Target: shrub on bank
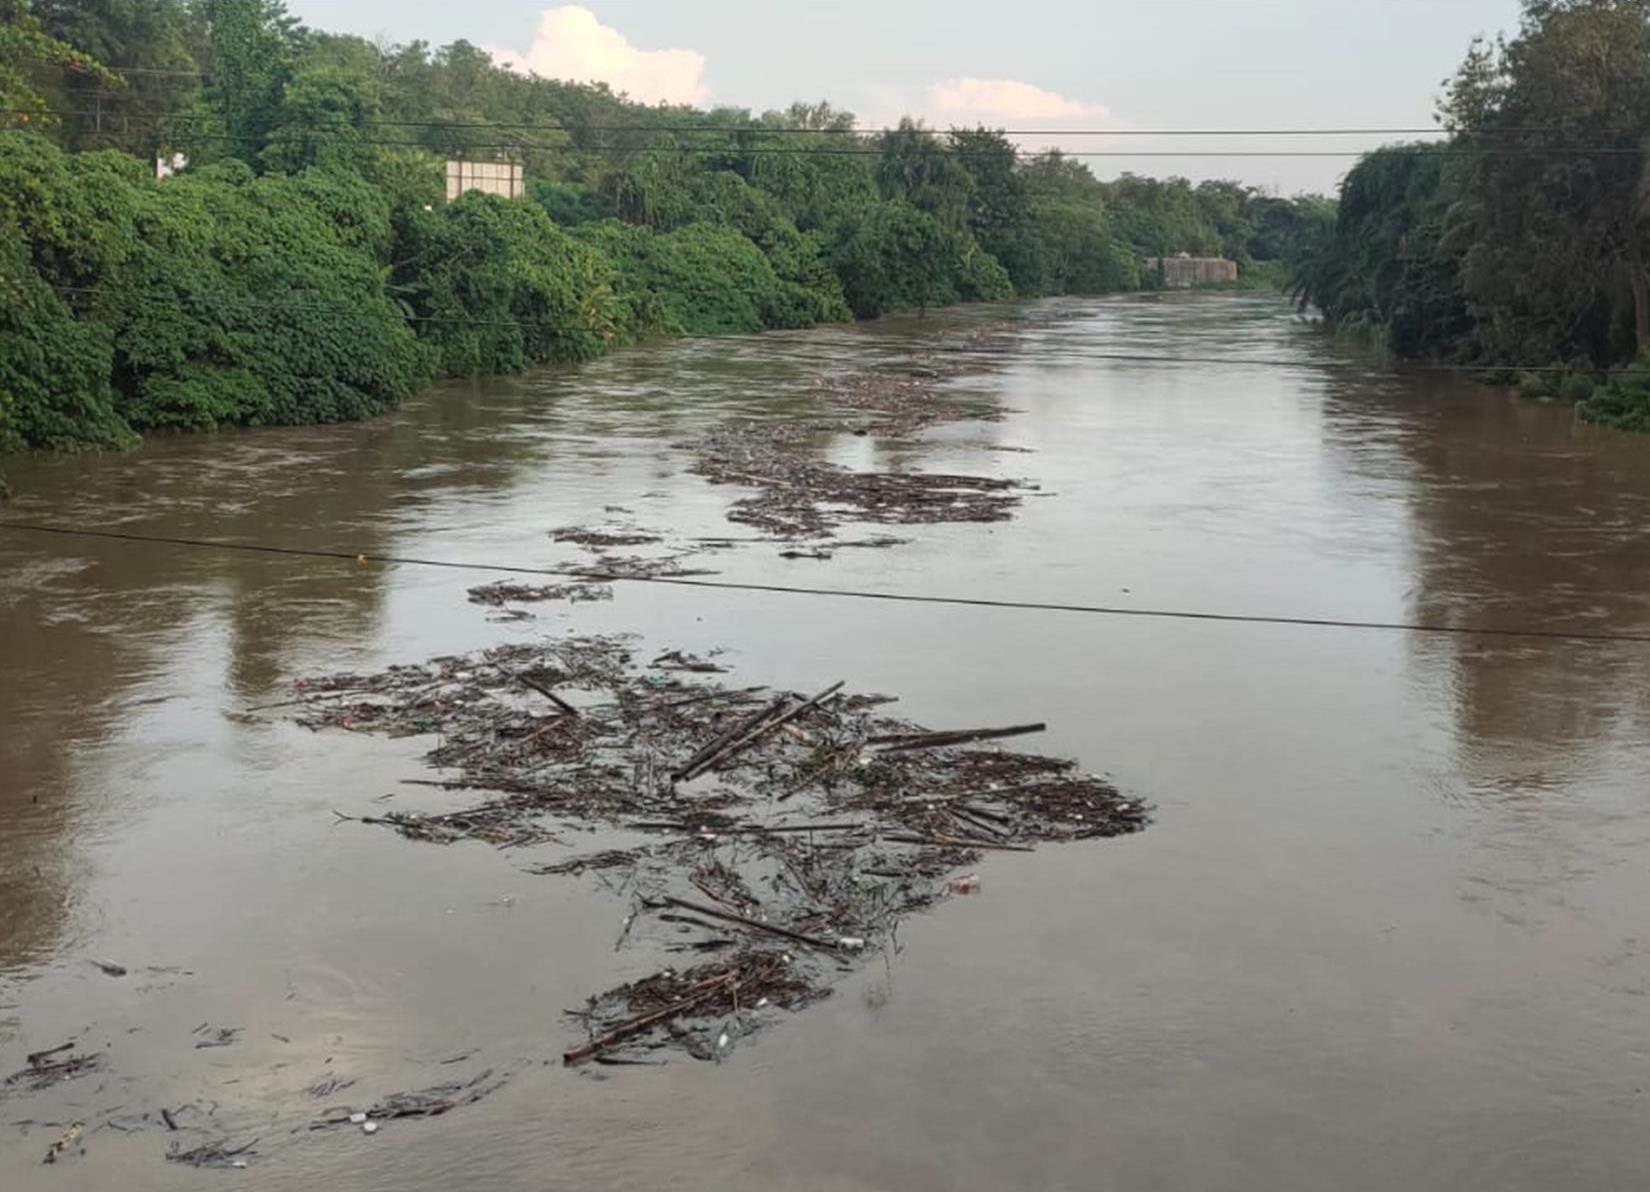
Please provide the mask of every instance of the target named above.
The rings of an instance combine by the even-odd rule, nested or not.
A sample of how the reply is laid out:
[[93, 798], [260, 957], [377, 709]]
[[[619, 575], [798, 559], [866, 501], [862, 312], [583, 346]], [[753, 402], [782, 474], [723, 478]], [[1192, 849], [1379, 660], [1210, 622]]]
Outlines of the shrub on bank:
[[964, 300], [990, 301], [1011, 298], [1014, 293], [1006, 271], [991, 256], [939, 223], [935, 218], [904, 201], [879, 203], [839, 216], [827, 231], [827, 258], [840, 280], [846, 301], [856, 318], [873, 318], [893, 310], [946, 306]]
[[379, 191], [353, 172], [255, 176], [243, 163], [229, 162], [156, 183], [137, 160], [115, 153], [63, 154], [38, 134], [0, 132], [0, 278], [15, 298], [0, 317], [0, 447], [109, 446], [130, 443], [136, 430], [336, 421], [376, 414], [429, 382], [434, 359], [384, 293], [379, 255], [389, 250], [389, 208]]
[[612, 262], [615, 288], [637, 319], [656, 312], [662, 330], [674, 334], [703, 335], [755, 332], [771, 327], [806, 325], [807, 303], [799, 301], [793, 285], [782, 282], [762, 249], [731, 226], [697, 222], [666, 233], [610, 220], [581, 226], [574, 233]]
[[1636, 432], [1650, 432], [1650, 363], [1642, 357], [1630, 367], [1610, 375], [1578, 408], [1581, 417], [1590, 422]]
[[91, 315], [113, 330], [121, 411], [133, 426], [200, 430], [232, 425], [302, 424], [362, 418], [382, 412], [430, 382], [435, 354], [408, 327], [398, 308], [385, 296], [378, 254], [389, 245], [389, 210], [379, 191], [352, 173], [254, 177], [242, 164], [229, 162], [158, 184], [142, 184], [132, 250], [106, 281]]
[[442, 373], [455, 376], [519, 372], [540, 362], [592, 359], [630, 331], [626, 309], [615, 297], [609, 263], [590, 247], [558, 227], [540, 206], [471, 192], [451, 203], [405, 215], [390, 292], [406, 305], [422, 339], [435, 350]]
[[122, 447], [134, 441], [136, 436], [116, 411], [110, 381], [113, 351], [107, 327], [78, 321], [61, 296], [44, 283], [32, 267], [25, 238], [13, 222], [0, 222], [0, 453], [34, 447], [60, 450], [87, 447]]

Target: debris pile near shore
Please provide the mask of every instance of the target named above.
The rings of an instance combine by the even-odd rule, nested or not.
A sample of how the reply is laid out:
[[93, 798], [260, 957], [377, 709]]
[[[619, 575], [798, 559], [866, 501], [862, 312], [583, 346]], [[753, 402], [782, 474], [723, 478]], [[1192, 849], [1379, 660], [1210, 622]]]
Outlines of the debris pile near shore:
[[365, 675], [340, 675], [303, 682], [300, 722], [314, 728], [439, 737], [426, 760], [452, 773], [430, 786], [487, 792], [485, 801], [464, 808], [350, 817], [428, 844], [479, 840], [506, 850], [557, 843], [596, 829], [609, 837], [602, 847], [538, 864], [533, 871], [564, 876], [596, 870], [631, 898], [621, 943], [647, 925], [666, 950], [696, 957], [694, 963], [600, 993], [576, 1012], [588, 1037], [566, 1050], [567, 1063], [617, 1057], [641, 1047], [672, 1046], [714, 1059], [781, 1009], [794, 1009], [828, 993], [833, 975], [882, 946], [903, 915], [979, 886], [977, 876], [958, 877], [985, 852], [1136, 832], [1148, 822], [1146, 808], [1072, 762], [985, 745], [1042, 731], [1042, 724], [936, 731], [884, 714], [885, 697], [848, 694], [840, 681], [811, 694], [726, 685], [717, 665], [675, 650], [638, 665], [627, 638], [596, 636], [508, 646]]

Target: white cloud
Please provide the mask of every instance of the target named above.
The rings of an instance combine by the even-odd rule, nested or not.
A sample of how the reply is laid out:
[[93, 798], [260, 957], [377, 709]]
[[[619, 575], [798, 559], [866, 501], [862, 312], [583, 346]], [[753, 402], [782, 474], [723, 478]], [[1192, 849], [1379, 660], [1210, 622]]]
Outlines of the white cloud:
[[[1068, 96], [1023, 80], [965, 77], [942, 79], [918, 90], [865, 84], [857, 90], [862, 104], [862, 123], [874, 127], [891, 127], [903, 116], [917, 117], [934, 129], [985, 127], [1043, 131], [1045, 135], [1012, 137], [1021, 151], [1034, 152], [1055, 148], [1070, 152], [1119, 147], [1119, 142], [1062, 134], [1066, 130], [1093, 129], [1123, 130], [1130, 127], [1102, 104]], [[1131, 146], [1146, 144], [1142, 141], [1130, 141]]]
[[642, 103], [700, 104], [710, 95], [703, 79], [706, 62], [702, 53], [684, 49], [643, 50], [635, 47], [619, 30], [602, 24], [590, 10], [576, 4], [544, 9], [535, 40], [525, 54], [502, 49], [492, 51], [499, 65], [518, 72], [578, 82], [602, 82]]
[[959, 123], [1027, 120], [1064, 121], [1080, 118], [1103, 119], [1109, 114], [1104, 106], [1067, 97], [1033, 84], [1017, 80], [958, 77], [935, 83], [928, 90], [927, 110], [938, 120], [945, 123]]

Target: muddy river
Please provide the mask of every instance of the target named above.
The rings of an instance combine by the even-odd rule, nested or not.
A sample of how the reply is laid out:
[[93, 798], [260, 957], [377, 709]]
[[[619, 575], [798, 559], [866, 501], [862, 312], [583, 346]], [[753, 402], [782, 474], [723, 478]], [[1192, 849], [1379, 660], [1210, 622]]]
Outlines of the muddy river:
[[[0, 533], [0, 1080], [70, 1039], [103, 1067], [38, 1090], [0, 1085], [0, 1185], [5, 1188], [516, 1189], [1624, 1189], [1650, 1171], [1650, 645], [1124, 617], [619, 583], [607, 603], [531, 605], [534, 619], [508, 620], [465, 597], [489, 572]], [[625, 516], [678, 538], [753, 534], [724, 518], [743, 491], [693, 474], [690, 442], [731, 418], [809, 419], [820, 374], [899, 361], [1006, 317], [1026, 320], [993, 345], [991, 368], [945, 381], [943, 390], [1014, 411], [1002, 421], [945, 424], [904, 443], [843, 435], [816, 448], [843, 466], [1026, 478], [1040, 487], [1005, 522], [897, 527], [908, 545], [794, 560], [759, 542], [712, 556], [718, 579], [930, 595], [1280, 616], [1650, 634], [1650, 441], [1577, 425], [1569, 410], [1346, 355], [1275, 299], [1199, 294], [958, 311], [866, 326], [634, 349], [588, 365], [442, 388], [371, 424], [156, 440], [133, 454], [8, 462], [12, 520], [485, 565], [551, 568], [581, 556], [546, 532]], [[662, 1066], [563, 1068], [560, 1054], [580, 1033], [563, 1011], [662, 962], [646, 937], [615, 949], [625, 904], [596, 877], [528, 874], [553, 844], [515, 854], [470, 841], [442, 848], [338, 819], [387, 806], [438, 810], [450, 793], [419, 785], [425, 742], [302, 729], [276, 708], [297, 676], [377, 667], [571, 631], [639, 633], [640, 648], [718, 654], [734, 681], [812, 692], [834, 681], [899, 696], [901, 715], [939, 727], [1047, 721], [1035, 749], [1074, 758], [1156, 809], [1142, 834], [987, 855], [978, 893], [905, 920], [893, 948], [845, 975], [832, 996], [706, 1063], [673, 1053]], [[490, 1069], [509, 1079], [482, 1102], [378, 1131], [305, 1129], [321, 1104], [436, 1085]], [[254, 1142], [245, 1171], [192, 1170], [164, 1158], [178, 1138]], [[1259, 359], [1262, 365], [1116, 360], [1140, 354]], [[86, 1126], [54, 1166], [40, 1160], [74, 1121]]]

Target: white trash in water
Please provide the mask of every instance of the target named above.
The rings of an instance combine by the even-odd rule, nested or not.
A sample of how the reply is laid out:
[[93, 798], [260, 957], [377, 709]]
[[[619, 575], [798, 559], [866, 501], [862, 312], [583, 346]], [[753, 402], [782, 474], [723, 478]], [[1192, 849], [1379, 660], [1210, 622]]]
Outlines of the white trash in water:
[[846, 950], [853, 951], [864, 949], [866, 942], [863, 937], [844, 936], [838, 938], [837, 942], [838, 946]]
[[378, 1129], [378, 1123], [371, 1121], [365, 1121], [361, 1127], [364, 1134], [374, 1134]]
[[356, 1112], [349, 1115], [349, 1122], [353, 1124], [360, 1124], [365, 1123], [368, 1119], [368, 1115], [363, 1112]]

